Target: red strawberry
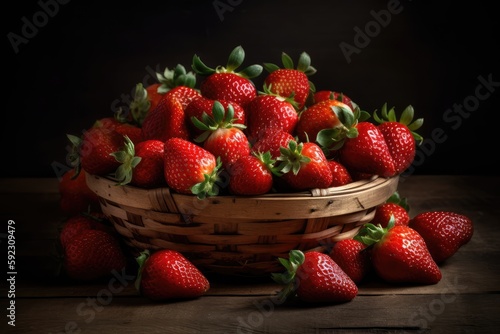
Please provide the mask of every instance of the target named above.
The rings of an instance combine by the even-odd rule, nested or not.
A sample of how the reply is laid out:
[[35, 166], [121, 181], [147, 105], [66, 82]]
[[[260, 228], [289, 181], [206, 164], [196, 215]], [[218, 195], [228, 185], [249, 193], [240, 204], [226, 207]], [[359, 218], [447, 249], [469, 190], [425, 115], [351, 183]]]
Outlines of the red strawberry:
[[130, 115], [127, 115], [127, 119], [134, 124], [138, 125], [139, 127], [142, 126], [143, 121], [146, 116], [150, 111], [155, 109], [159, 102], [163, 98], [163, 94], [158, 91], [162, 83], [157, 83], [144, 87], [142, 83], [136, 84], [133, 99], [130, 105]]
[[251, 149], [252, 151], [257, 153], [259, 152], [263, 153], [269, 151], [271, 155], [272, 159], [276, 159], [281, 155], [280, 151], [281, 147], [288, 147], [288, 142], [295, 139], [292, 134], [286, 131], [281, 129], [267, 128], [257, 139], [254, 143]]
[[120, 164], [111, 153], [118, 151], [124, 146], [124, 137], [119, 132], [103, 127], [92, 127], [83, 133], [83, 138], [79, 149], [80, 155], [80, 161], [81, 167], [90, 174], [99, 175], [106, 175], [112, 173], [114, 173]]
[[305, 190], [317, 188], [327, 188], [331, 185], [333, 178], [328, 162], [321, 148], [316, 144], [311, 142], [299, 143], [293, 140], [289, 142], [288, 148], [281, 148], [281, 156], [276, 159], [281, 162], [277, 169], [284, 174], [280, 177], [295, 190]]
[[384, 280], [391, 283], [403, 283], [434, 284], [438, 283], [442, 278], [442, 274], [438, 266], [432, 257], [423, 238], [416, 230], [404, 225], [394, 226], [394, 220], [391, 220], [386, 228], [368, 223], [361, 229], [355, 239], [372, 246], [371, 256], [373, 266], [378, 276]]
[[273, 173], [275, 160], [272, 160], [269, 150], [265, 153], [256, 153], [249, 155], [240, 157], [231, 167], [229, 171], [230, 176], [229, 181], [229, 189], [232, 194], [239, 195], [259, 195], [267, 193], [270, 191], [273, 185]]
[[179, 99], [184, 109], [193, 99], [200, 97], [201, 96], [200, 92], [195, 88], [196, 84], [196, 78], [194, 72], [187, 72], [184, 66], [179, 64], [172, 70], [166, 68], [163, 74], [157, 72], [157, 77], [161, 84], [158, 88], [158, 93], [173, 96]]
[[218, 100], [213, 103], [212, 116], [204, 113], [201, 121], [195, 117], [191, 119], [195, 126], [204, 132], [199, 137], [195, 138], [195, 142], [202, 143], [204, 148], [215, 156], [220, 158], [223, 168], [228, 169], [238, 159], [243, 156], [248, 156], [250, 153], [250, 144], [243, 130], [245, 126], [241, 124], [234, 123], [234, 110], [231, 104], [227, 107], [227, 113], [223, 106]]
[[218, 173], [220, 164], [213, 154], [196, 144], [184, 139], [178, 138], [171, 138], [164, 143], [164, 176], [169, 187], [180, 193], [197, 195], [199, 199], [218, 194], [218, 188], [216, 184], [218, 180]]
[[164, 141], [168, 140], [170, 138], [176, 137], [185, 139], [189, 139], [189, 134], [185, 120], [184, 110], [180, 101], [174, 96], [165, 95], [160, 101], [157, 107], [149, 112], [142, 123], [142, 132], [144, 140], [153, 139]]
[[115, 175], [119, 185], [124, 185], [129, 184], [145, 188], [150, 188], [159, 187], [165, 184], [163, 160], [164, 150], [164, 142], [159, 140], [146, 140], [141, 142], [136, 145], [127, 137], [125, 137], [125, 145], [123, 150], [112, 153], [121, 164], [117, 169]]
[[147, 97], [150, 103], [150, 105], [149, 110], [153, 110], [157, 105], [163, 96], [163, 93], [160, 92], [159, 89], [162, 84], [160, 83], [153, 83], [155, 84], [148, 85], [145, 89], [147, 93]]
[[342, 93], [336, 92], [337, 91], [326, 90], [322, 90], [314, 93], [313, 98], [313, 103], [318, 103], [322, 101], [329, 100], [337, 100], [347, 105], [353, 110], [355, 109], [356, 105], [349, 97]]
[[265, 86], [273, 93], [282, 97], [292, 99], [297, 110], [302, 110], [311, 91], [314, 92], [314, 85], [310, 82], [308, 77], [316, 73], [316, 69], [311, 66], [311, 60], [309, 55], [304, 52], [300, 54], [299, 60], [296, 69], [292, 60], [289, 55], [283, 52], [281, 58], [284, 69], [274, 64], [268, 63], [264, 63], [264, 67], [269, 73], [264, 82]]
[[287, 270], [285, 273], [272, 275], [273, 280], [278, 283], [287, 285], [279, 292], [279, 299], [286, 299], [296, 295], [302, 301], [310, 303], [337, 303], [348, 302], [355, 298], [358, 292], [358, 288], [354, 282], [328, 254], [313, 251], [304, 253], [299, 250], [292, 250], [289, 254], [289, 260], [280, 258], [280, 262], [284, 265]]
[[335, 108], [344, 108], [348, 112], [353, 112], [348, 105], [336, 100], [326, 100], [315, 104], [304, 110], [300, 115], [295, 131], [299, 140], [304, 141], [316, 141], [317, 134], [324, 129], [332, 129], [343, 126], [337, 115], [335, 112]]
[[350, 170], [354, 170], [359, 172], [378, 175], [382, 177], [393, 177], [396, 173], [395, 164], [388, 147], [382, 134], [374, 124], [364, 121], [356, 124], [357, 136], [348, 137], [340, 149], [339, 156], [339, 161], [343, 164]]
[[62, 212], [67, 215], [73, 215], [99, 208], [98, 196], [87, 186], [85, 173], [77, 173], [76, 169], [74, 168], [64, 173], [59, 184], [58, 188], [60, 196], [60, 200], [59, 205]]
[[117, 239], [109, 233], [99, 230], [84, 230], [72, 239], [65, 249], [64, 263], [66, 272], [71, 279], [87, 281], [101, 279], [110, 276], [113, 270], [120, 271], [126, 267], [126, 258]]
[[384, 138], [395, 164], [396, 174], [404, 172], [413, 162], [416, 152], [416, 146], [422, 142], [423, 138], [415, 132], [424, 123], [422, 118], [413, 121], [414, 111], [412, 106], [408, 106], [403, 112], [399, 121], [397, 120], [394, 108], [387, 110], [387, 105], [384, 104], [381, 111], [381, 117], [379, 117], [375, 111], [373, 116], [376, 121], [380, 123], [378, 127]]
[[[204, 112], [209, 116], [213, 116], [212, 111], [214, 106], [215, 100], [200, 96], [189, 103], [185, 109], [185, 117], [187, 126], [192, 138], [195, 138], [200, 135], [205, 131], [198, 128], [192, 123], [192, 118], [202, 119]], [[245, 111], [240, 105], [236, 103], [223, 100], [217, 101], [226, 109], [231, 105], [234, 112], [234, 116], [233, 123], [238, 124], [245, 125], [246, 119]]]
[[102, 216], [95, 213], [91, 214], [79, 214], [70, 216], [64, 223], [60, 233], [59, 238], [61, 245], [64, 249], [69, 245], [76, 236], [87, 230], [99, 230], [104, 231], [110, 233], [113, 231], [110, 226], [105, 223], [106, 221]]
[[254, 84], [250, 79], [254, 78], [261, 74], [262, 70], [262, 66], [258, 65], [252, 65], [240, 71], [236, 71], [243, 63], [245, 56], [245, 52], [241, 46], [238, 46], [231, 51], [226, 66], [218, 66], [214, 69], [207, 66], [202, 62], [199, 56], [194, 55], [192, 65], [193, 70], [198, 74], [205, 77], [200, 86], [200, 91], [203, 96], [215, 100], [224, 100], [237, 103], [244, 108], [258, 94]]
[[370, 222], [375, 225], [380, 225], [386, 228], [391, 218], [391, 216], [394, 217], [394, 225], [409, 225], [410, 220], [409, 211], [409, 207], [407, 202], [405, 198], [401, 198], [397, 191], [385, 202], [376, 207], [375, 212], [374, 218]]
[[328, 164], [332, 173], [332, 182], [329, 187], [336, 187], [348, 184], [349, 183], [353, 182], [352, 178], [349, 172], [345, 166], [339, 162], [334, 160], [328, 160]]
[[438, 264], [443, 262], [457, 252], [461, 247], [469, 242], [473, 236], [474, 228], [472, 220], [466, 216], [455, 212], [443, 211], [422, 212], [411, 219], [409, 226], [417, 231], [424, 239], [433, 258]]
[[163, 249], [150, 254], [149, 251], [145, 251], [136, 259], [140, 266], [138, 277], [136, 281], [136, 287], [142, 295], [152, 300], [189, 299], [200, 297], [206, 293], [210, 288], [210, 284], [208, 280], [200, 270], [182, 254], [173, 250]]
[[360, 283], [368, 274], [372, 270], [370, 252], [366, 245], [360, 241], [352, 239], [344, 239], [335, 243], [330, 252], [329, 255], [356, 284]]
[[248, 105], [247, 110], [247, 127], [246, 132], [248, 137], [251, 142], [255, 142], [268, 128], [285, 131], [291, 134], [293, 133], [298, 121], [298, 113], [289, 101], [281, 97], [268, 94], [262, 94], [253, 99]]
[[141, 128], [135, 125], [129, 123], [122, 119], [120, 115], [116, 115], [115, 117], [108, 117], [102, 118], [98, 120], [94, 123], [94, 127], [104, 127], [110, 130], [115, 130], [123, 136], [128, 136], [132, 142], [136, 144], [142, 141], [142, 132]]

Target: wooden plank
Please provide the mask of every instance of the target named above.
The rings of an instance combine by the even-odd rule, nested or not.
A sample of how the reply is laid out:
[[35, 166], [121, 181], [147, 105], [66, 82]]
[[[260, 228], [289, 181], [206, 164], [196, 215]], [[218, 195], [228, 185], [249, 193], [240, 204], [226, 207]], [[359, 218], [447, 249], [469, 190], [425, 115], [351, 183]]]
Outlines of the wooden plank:
[[492, 333], [500, 327], [500, 305], [497, 295], [457, 294], [390, 296], [364, 296], [347, 303], [335, 305], [304, 306], [300, 304], [282, 305], [268, 297], [206, 297], [199, 299], [172, 303], [152, 302], [143, 299], [124, 297], [116, 297], [104, 291], [100, 291], [95, 295], [82, 298], [48, 299], [17, 299], [16, 329], [21, 333], [57, 333], [81, 330], [82, 333], [279, 333], [328, 333], [335, 332], [346, 333], [357, 332], [372, 333], [401, 331], [412, 332], [432, 331], [452, 333], [467, 330], [480, 333]]

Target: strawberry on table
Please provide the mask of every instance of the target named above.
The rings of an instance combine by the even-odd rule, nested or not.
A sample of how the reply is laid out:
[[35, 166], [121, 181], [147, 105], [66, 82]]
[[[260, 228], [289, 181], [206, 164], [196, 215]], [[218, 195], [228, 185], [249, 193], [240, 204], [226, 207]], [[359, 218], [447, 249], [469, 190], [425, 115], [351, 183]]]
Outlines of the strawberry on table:
[[417, 231], [423, 237], [434, 260], [439, 264], [443, 262], [455, 254], [459, 249], [470, 241], [474, 232], [474, 226], [472, 221], [468, 216], [454, 212], [446, 211], [430, 211], [424, 212], [417, 215], [410, 220], [409, 226]]
[[245, 108], [250, 101], [257, 95], [257, 91], [252, 79], [260, 75], [263, 69], [261, 65], [253, 64], [241, 70], [237, 71], [243, 63], [245, 56], [244, 50], [241, 46], [237, 46], [231, 52], [225, 66], [218, 66], [214, 69], [209, 67], [203, 63], [198, 55], [193, 55], [192, 68], [196, 74], [202, 75], [205, 79], [201, 82], [200, 89], [201, 95], [214, 100], [225, 100], [237, 103]]
[[365, 224], [354, 239], [358, 240], [372, 247], [371, 254], [372, 264], [378, 276], [389, 283], [395, 283], [436, 284], [441, 280], [442, 274], [438, 266], [432, 257], [423, 238], [417, 231], [410, 227], [404, 225], [394, 226], [394, 220], [392, 219], [386, 228], [369, 223]]
[[290, 98], [298, 111], [302, 110], [310, 93], [313, 93], [315, 89], [313, 83], [309, 81], [309, 76], [310, 76], [316, 73], [316, 69], [312, 66], [310, 57], [306, 52], [302, 52], [299, 57], [297, 67], [295, 67], [294, 63], [290, 56], [284, 52], [282, 52], [281, 60], [284, 68], [280, 68], [278, 65], [270, 63], [263, 63], [264, 67], [269, 73], [264, 80], [264, 84], [268, 88], [270, 92], [285, 98]]
[[342, 269], [356, 284], [360, 283], [368, 274], [372, 269], [370, 254], [370, 250], [367, 245], [358, 240], [352, 239], [344, 239], [335, 243], [329, 253], [329, 255]]
[[59, 239], [62, 247], [64, 249], [71, 243], [75, 236], [76, 236], [87, 230], [98, 230], [105, 231], [109, 233], [114, 233], [113, 230], [109, 224], [109, 221], [101, 214], [93, 212], [88, 214], [86, 213], [76, 214], [69, 217], [64, 223], [62, 227], [61, 231], [59, 235]]
[[85, 173], [78, 172], [76, 168], [73, 168], [64, 173], [59, 184], [58, 189], [60, 195], [59, 206], [63, 213], [70, 216], [98, 208], [99, 206], [98, 196], [87, 186]]
[[210, 288], [210, 284], [208, 280], [200, 270], [182, 254], [173, 250], [163, 249], [151, 253], [147, 250], [141, 253], [136, 259], [139, 265], [139, 272], [136, 282], [136, 287], [142, 295], [152, 300], [191, 299], [200, 297], [206, 293]]
[[154, 139], [142, 141], [136, 145], [127, 137], [125, 137], [125, 144], [123, 150], [113, 153], [114, 158], [121, 163], [115, 173], [115, 178], [119, 181], [118, 184], [123, 185], [129, 184], [145, 188], [150, 188], [159, 187], [166, 184], [164, 177], [164, 167], [163, 163], [164, 147], [164, 142], [159, 140]]
[[203, 113], [201, 120], [193, 116], [191, 120], [196, 127], [202, 131], [202, 134], [194, 139], [195, 142], [202, 144], [204, 148], [215, 156], [220, 158], [222, 164], [222, 168], [229, 169], [236, 160], [243, 156], [248, 156], [250, 153], [250, 144], [243, 130], [246, 128], [244, 124], [235, 123], [234, 110], [231, 104], [229, 104], [226, 111], [224, 107], [219, 101], [214, 101], [211, 117], [206, 113]]
[[421, 127], [423, 123], [423, 118], [413, 120], [414, 114], [414, 108], [410, 105], [404, 109], [398, 121], [394, 108], [387, 110], [387, 104], [384, 104], [381, 110], [380, 118], [376, 111], [373, 114], [374, 119], [379, 123], [378, 128], [382, 134], [388, 147], [395, 164], [396, 174], [400, 174], [406, 170], [413, 162], [416, 152], [416, 146], [421, 144], [423, 138], [415, 131]]
[[394, 225], [409, 225], [410, 220], [409, 211], [409, 206], [407, 202], [406, 198], [402, 198], [397, 191], [390, 197], [390, 198], [383, 203], [376, 207], [375, 212], [374, 218], [369, 222], [375, 225], [381, 225], [382, 227], [386, 227], [391, 219], [391, 215], [394, 219]]
[[328, 254], [314, 251], [304, 253], [299, 250], [292, 250], [289, 254], [289, 259], [279, 258], [280, 263], [286, 268], [286, 272], [282, 273], [272, 273], [272, 279], [278, 283], [286, 285], [278, 294], [279, 300], [288, 300], [296, 295], [301, 301], [309, 303], [337, 303], [348, 302], [355, 298], [358, 292], [358, 288], [354, 282]]
[[109, 277], [113, 271], [121, 272], [126, 266], [127, 262], [126, 257], [117, 238], [113, 235], [105, 231], [93, 229], [83, 231], [74, 237], [65, 248], [64, 255], [64, 267], [67, 274], [71, 279], [86, 281], [91, 281]]
[[184, 194], [193, 194], [202, 199], [208, 196], [214, 196], [218, 194], [219, 189], [216, 183], [219, 180], [218, 173], [221, 167], [221, 163], [214, 155], [197, 144], [181, 138], [171, 138], [164, 143], [164, 173], [165, 179], [169, 187], [178, 192]]

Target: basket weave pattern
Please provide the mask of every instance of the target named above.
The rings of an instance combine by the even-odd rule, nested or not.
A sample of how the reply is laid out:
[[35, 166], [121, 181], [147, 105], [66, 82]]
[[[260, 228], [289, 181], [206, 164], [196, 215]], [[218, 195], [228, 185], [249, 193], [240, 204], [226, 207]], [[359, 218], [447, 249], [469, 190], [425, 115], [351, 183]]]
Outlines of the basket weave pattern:
[[117, 186], [114, 180], [87, 174], [87, 184], [99, 196], [102, 211], [112, 222], [125, 242], [135, 254], [145, 249], [153, 250], [166, 248], [180, 251], [202, 270], [226, 275], [261, 276], [282, 270], [277, 258], [286, 257], [291, 249], [326, 251], [336, 241], [354, 237], [362, 225], [373, 218], [375, 207], [388, 199], [397, 189], [398, 177], [387, 179], [375, 177], [369, 180], [357, 181], [342, 187], [312, 190], [308, 192], [285, 194], [272, 194], [255, 197], [220, 196], [200, 200], [195, 197], [170, 192], [170, 188], [145, 189], [129, 186]]

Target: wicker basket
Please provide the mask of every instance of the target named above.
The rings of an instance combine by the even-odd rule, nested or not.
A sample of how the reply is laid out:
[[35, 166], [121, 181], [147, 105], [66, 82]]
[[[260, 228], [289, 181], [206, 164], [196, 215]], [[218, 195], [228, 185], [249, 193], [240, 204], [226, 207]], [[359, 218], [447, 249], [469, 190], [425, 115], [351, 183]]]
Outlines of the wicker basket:
[[117, 231], [135, 254], [145, 249], [173, 249], [181, 252], [203, 271], [227, 275], [260, 276], [283, 270], [276, 258], [286, 257], [291, 249], [325, 251], [336, 241], [353, 237], [364, 223], [371, 220], [376, 206], [386, 201], [397, 189], [398, 177], [388, 178], [374, 177], [368, 180], [357, 181], [345, 186], [298, 193], [268, 194], [256, 197], [228, 196], [214, 196], [201, 201], [194, 196], [172, 193], [169, 188], [144, 189], [131, 186], [117, 186], [114, 180], [87, 174], [87, 184], [100, 198], [101, 210], [113, 223]]

